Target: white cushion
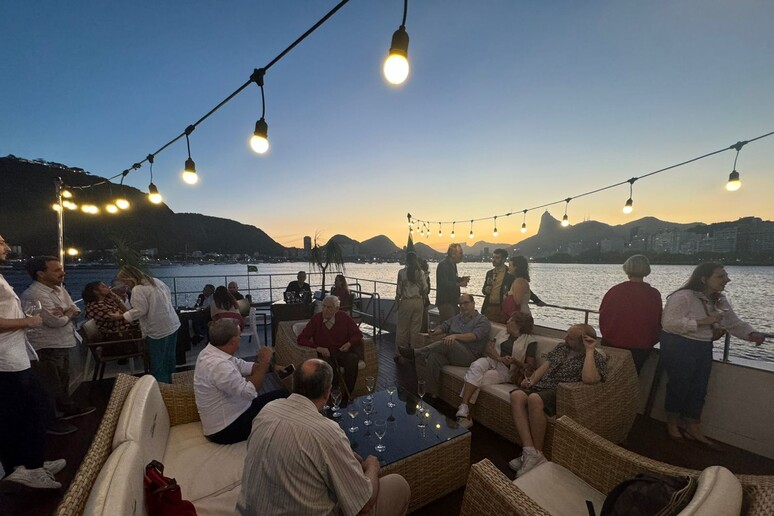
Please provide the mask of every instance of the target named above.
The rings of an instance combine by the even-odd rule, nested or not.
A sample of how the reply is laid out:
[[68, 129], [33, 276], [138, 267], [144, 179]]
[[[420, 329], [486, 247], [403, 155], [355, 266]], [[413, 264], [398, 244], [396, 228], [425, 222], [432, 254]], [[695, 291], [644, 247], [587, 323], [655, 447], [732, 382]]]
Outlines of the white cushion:
[[688, 506], [679, 513], [680, 516], [728, 516], [740, 514], [742, 505], [742, 487], [739, 481], [732, 472], [722, 466], [711, 466], [702, 471], [699, 477], [696, 491]]
[[[204, 436], [200, 422], [174, 426], [170, 429], [168, 445], [163, 460], [166, 476], [175, 478], [181, 487], [183, 498], [196, 503], [205, 498], [219, 495], [232, 490], [240, 491], [244, 463], [247, 447], [246, 441], [230, 445], [221, 445], [210, 442]], [[230, 508], [230, 515], [234, 510], [235, 505]]]
[[145, 465], [142, 450], [137, 442], [127, 441], [115, 448], [103, 466], [93, 486], [85, 507], [83, 514], [87, 516], [112, 516], [120, 514], [129, 516], [146, 514], [143, 483]]
[[298, 322], [294, 324], [293, 323], [292, 329], [294, 334], [298, 337], [306, 326], [308, 322], [309, 321], [301, 321], [303, 322]]
[[554, 516], [575, 516], [589, 513], [586, 504], [587, 500], [591, 501], [597, 514], [599, 514], [606, 496], [592, 487], [565, 468], [552, 462], [545, 462], [512, 482], [523, 491], [543, 509]]
[[114, 434], [113, 445], [114, 449], [123, 442], [130, 441], [138, 441], [143, 452], [145, 464], [153, 460], [161, 461], [164, 456], [169, 434], [170, 424], [168, 412], [161, 396], [157, 381], [150, 375], [144, 375], [132, 388], [125, 402]]
[[241, 493], [241, 483], [229, 490], [194, 501], [193, 503], [199, 516], [214, 516], [218, 515], [227, 516], [234, 516], [237, 502]]

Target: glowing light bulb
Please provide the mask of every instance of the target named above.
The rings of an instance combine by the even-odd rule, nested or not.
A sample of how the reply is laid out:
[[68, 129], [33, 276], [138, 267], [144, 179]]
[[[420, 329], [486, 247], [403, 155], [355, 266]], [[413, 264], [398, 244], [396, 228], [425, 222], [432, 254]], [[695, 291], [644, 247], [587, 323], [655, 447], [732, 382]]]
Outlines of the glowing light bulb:
[[75, 203], [71, 201], [63, 201], [63, 203], [62, 203], [64, 207], [70, 210], [74, 210], [78, 209], [78, 205]]
[[522, 234], [527, 232], [527, 230], [526, 223], [523, 223], [521, 227], [520, 231]]
[[79, 255], [79, 253], [78, 249], [71, 247], [66, 250], [67, 255], [70, 256], [75, 256]]
[[52, 209], [57, 212], [63, 211], [62, 210], [62, 206], [57, 203], [53, 203], [55, 204], [52, 204]]
[[440, 228], [438, 232], [438, 237], [442, 237], [442, 232]]
[[119, 198], [115, 200], [115, 206], [122, 210], [127, 210], [130, 206], [130, 205], [129, 201], [124, 198]]
[[496, 237], [497, 237], [499, 233], [496, 227], [495, 227], [493, 231], [493, 236]]
[[455, 232], [453, 229], [450, 234], [450, 237], [453, 241], [455, 238]]
[[188, 171], [187, 170], [182, 172], [181, 176], [183, 181], [189, 185], [193, 185], [197, 183], [198, 181], [198, 175], [196, 172]]
[[474, 238], [474, 234], [472, 230], [471, 230], [469, 234], [469, 238], [472, 239]]
[[61, 191], [61, 196], [64, 198], [68, 199], [73, 197], [73, 195], [69, 190], [65, 189], [64, 189], [62, 190]]
[[158, 190], [155, 184], [150, 183], [149, 188], [148, 198], [151, 203], [156, 204], [160, 204], [163, 200], [163, 199]]
[[623, 212], [624, 214], [628, 214], [632, 213], [633, 209], [633, 202], [632, 198], [629, 198], [626, 202], [624, 207], [623, 208]]
[[730, 173], [728, 183], [727, 181], [726, 188], [729, 192], [736, 191], [740, 189], [742, 185], [740, 178], [740, 174], [735, 170]]
[[106, 206], [105, 204], [105, 209], [109, 214], [113, 214], [118, 213], [119, 209], [116, 205], [112, 204], [107, 204]]
[[253, 151], [259, 154], [263, 154], [267, 152], [269, 148], [268, 133], [268, 126], [264, 118], [262, 118], [256, 122], [254, 133], [250, 140], [250, 145]]
[[410, 68], [407, 56], [409, 37], [404, 26], [401, 26], [393, 35], [389, 54], [383, 65], [383, 73], [387, 81], [392, 84], [397, 85], [402, 84], [408, 77]]
[[567, 214], [565, 214], [561, 222], [561, 226], [564, 227], [568, 227], [569, 225], [569, 220]]

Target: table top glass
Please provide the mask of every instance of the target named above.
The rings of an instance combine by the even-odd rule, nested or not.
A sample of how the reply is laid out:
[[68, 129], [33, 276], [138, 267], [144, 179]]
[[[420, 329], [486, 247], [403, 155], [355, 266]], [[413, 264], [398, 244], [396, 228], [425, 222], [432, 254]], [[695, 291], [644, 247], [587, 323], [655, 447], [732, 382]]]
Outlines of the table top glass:
[[[415, 395], [400, 388], [391, 397], [396, 407], [391, 408], [387, 405], [390, 400], [390, 395], [386, 391], [374, 392], [373, 397], [373, 411], [368, 419], [372, 422], [383, 419], [386, 423], [386, 433], [381, 442], [387, 448], [380, 453], [374, 448], [379, 442], [373, 424], [369, 426], [365, 425], [366, 416], [363, 406], [366, 395], [350, 401], [358, 405], [358, 412], [354, 420], [350, 417], [347, 406], [340, 409], [341, 417], [335, 418], [348, 437], [353, 450], [364, 458], [371, 454], [378, 458], [383, 467], [468, 433], [467, 429], [460, 427], [454, 419], [445, 416], [426, 403], [422, 404], [426, 412], [421, 413], [416, 409], [421, 400]], [[418, 427], [420, 420], [424, 420], [425, 428]], [[348, 430], [354, 426], [359, 429], [353, 433]], [[331, 418], [331, 410], [325, 413]]]

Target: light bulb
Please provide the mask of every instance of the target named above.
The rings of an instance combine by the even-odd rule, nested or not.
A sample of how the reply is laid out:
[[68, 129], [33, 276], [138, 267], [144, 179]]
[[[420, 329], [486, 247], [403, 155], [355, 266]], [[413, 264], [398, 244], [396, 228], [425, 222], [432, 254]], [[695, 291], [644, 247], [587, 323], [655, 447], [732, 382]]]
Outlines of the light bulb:
[[78, 249], [71, 247], [72, 248], [68, 248], [66, 252], [68, 256], [77, 256], [79, 253]]
[[472, 230], [471, 230], [469, 234], [469, 238], [472, 239], [474, 238], [474, 234]]
[[269, 148], [268, 133], [268, 125], [263, 117], [256, 122], [254, 133], [250, 140], [250, 145], [253, 151], [259, 154], [263, 154], [267, 152]]
[[523, 223], [520, 230], [521, 233], [526, 233], [527, 231], [526, 223]]
[[565, 214], [561, 222], [561, 226], [563, 227], [567, 227], [569, 226], [569, 222], [567, 214]]
[[624, 207], [623, 208], [623, 212], [624, 214], [628, 214], [632, 213], [633, 209], [633, 202], [632, 198], [629, 198], [626, 202]]
[[52, 210], [59, 212], [62, 211], [62, 206], [57, 203], [52, 204]]
[[181, 176], [184, 182], [190, 185], [195, 185], [198, 181], [198, 174], [194, 171], [190, 171], [186, 170], [182, 172]]
[[383, 73], [387, 81], [392, 84], [397, 85], [401, 84], [407, 79], [409, 72], [409, 64], [407, 58], [407, 53], [409, 41], [409, 37], [404, 26], [400, 26], [398, 30], [393, 34], [390, 51], [388, 56], [383, 65]]
[[729, 179], [726, 185], [726, 189], [731, 192], [740, 189], [742, 184], [740, 179], [740, 175], [735, 169], [729, 174]]
[[73, 195], [69, 190], [65, 189], [64, 189], [62, 190], [61, 191], [61, 195], [63, 198], [68, 199], [73, 197]]
[[148, 198], [151, 203], [156, 204], [160, 204], [163, 200], [163, 199], [158, 190], [155, 184], [150, 183], [149, 187], [149, 191]]
[[117, 206], [113, 204], [109, 204], [105, 205], [105, 211], [106, 211], [111, 214], [114, 214], [118, 212], [119, 210]]
[[438, 235], [439, 238], [442, 237], [442, 232], [439, 228]]
[[119, 198], [115, 200], [115, 204], [119, 209], [124, 210], [129, 209], [130, 205], [129, 201], [123, 198]]
[[499, 233], [496, 227], [495, 227], [493, 231], [493, 236], [496, 237], [497, 237]]
[[453, 241], [455, 238], [455, 232], [453, 229], [450, 234], [450, 237]]

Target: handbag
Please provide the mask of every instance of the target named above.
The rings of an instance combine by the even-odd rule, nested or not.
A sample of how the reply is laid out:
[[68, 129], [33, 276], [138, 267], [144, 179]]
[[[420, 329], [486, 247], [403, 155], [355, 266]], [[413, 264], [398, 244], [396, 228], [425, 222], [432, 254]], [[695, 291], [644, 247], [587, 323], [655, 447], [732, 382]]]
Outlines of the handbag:
[[183, 500], [180, 487], [174, 479], [163, 476], [164, 466], [159, 461], [153, 460], [145, 467], [144, 484], [146, 508], [149, 516], [196, 516], [196, 509], [190, 501]]

